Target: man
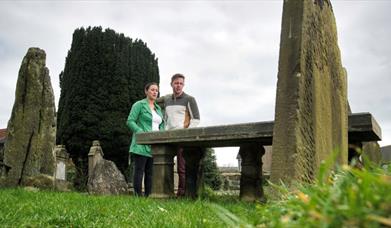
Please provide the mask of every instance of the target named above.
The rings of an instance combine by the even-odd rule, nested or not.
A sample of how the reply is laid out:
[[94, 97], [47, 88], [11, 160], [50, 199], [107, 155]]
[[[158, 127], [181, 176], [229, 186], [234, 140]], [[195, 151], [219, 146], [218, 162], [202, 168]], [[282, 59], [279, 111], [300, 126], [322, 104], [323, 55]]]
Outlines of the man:
[[[173, 93], [160, 98], [157, 102], [160, 103], [164, 102], [165, 114], [164, 118], [166, 125], [166, 130], [179, 129], [199, 126], [200, 118], [198, 107], [195, 98], [187, 94], [183, 90], [185, 83], [185, 76], [181, 74], [177, 73], [172, 76], [171, 81], [171, 85]], [[178, 189], [177, 196], [184, 196], [185, 192], [185, 179], [186, 181], [185, 161], [183, 153], [183, 148], [178, 148], [177, 155], [177, 170], [179, 178], [178, 185]]]

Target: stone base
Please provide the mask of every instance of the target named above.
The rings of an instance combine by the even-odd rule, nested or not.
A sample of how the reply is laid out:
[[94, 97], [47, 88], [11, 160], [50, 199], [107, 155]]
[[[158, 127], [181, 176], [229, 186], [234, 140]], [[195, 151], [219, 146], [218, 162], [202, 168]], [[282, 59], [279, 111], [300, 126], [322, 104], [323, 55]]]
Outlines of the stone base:
[[176, 148], [172, 146], [164, 145], [152, 145], [153, 160], [153, 164], [152, 187], [152, 191], [149, 197], [156, 198], [167, 198], [174, 197], [174, 174], [173, 169], [174, 163], [173, 158], [176, 153]]
[[73, 189], [73, 184], [67, 181], [61, 180], [56, 180], [55, 183], [55, 187], [54, 185], [55, 190], [65, 192], [72, 191]]
[[28, 186], [35, 187], [41, 189], [53, 189], [54, 187], [54, 180], [53, 176], [45, 175], [46, 174], [41, 174], [36, 176], [30, 177], [26, 177], [22, 183], [20, 184], [23, 186]]
[[4, 188], [7, 187], [6, 183], [6, 179], [3, 177], [1, 177], [0, 180], [0, 188]]

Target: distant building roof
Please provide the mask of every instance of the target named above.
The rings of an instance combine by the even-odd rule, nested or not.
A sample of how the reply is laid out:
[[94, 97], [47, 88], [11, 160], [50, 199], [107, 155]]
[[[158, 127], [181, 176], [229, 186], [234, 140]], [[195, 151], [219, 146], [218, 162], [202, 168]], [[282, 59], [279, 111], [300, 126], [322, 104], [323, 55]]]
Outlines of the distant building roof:
[[4, 143], [6, 138], [7, 133], [7, 129], [0, 129], [0, 143]]
[[391, 162], [391, 145], [387, 146], [381, 147], [382, 161], [385, 162]]

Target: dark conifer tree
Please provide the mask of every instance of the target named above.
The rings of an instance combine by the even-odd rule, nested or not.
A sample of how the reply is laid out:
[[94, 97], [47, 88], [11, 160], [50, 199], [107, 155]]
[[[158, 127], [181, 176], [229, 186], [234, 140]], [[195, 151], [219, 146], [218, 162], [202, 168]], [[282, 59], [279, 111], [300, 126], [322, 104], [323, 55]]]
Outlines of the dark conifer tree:
[[78, 170], [75, 184], [81, 188], [85, 185], [87, 174], [87, 156], [93, 140], [100, 140], [105, 158], [114, 161], [123, 174], [128, 165], [128, 152], [131, 139], [131, 133], [127, 128], [125, 124], [131, 107], [134, 102], [145, 97], [143, 89], [145, 84], [152, 81], [159, 83], [159, 72], [157, 59], [144, 42], [138, 39], [133, 40], [110, 29], [103, 31], [101, 27], [88, 27], [87, 29], [81, 28], [75, 30], [71, 47], [67, 55], [64, 69], [60, 76], [60, 84], [61, 92], [58, 109], [57, 122], [57, 144], [65, 144]]
[[213, 149], [212, 148], [208, 148], [205, 155], [203, 168], [204, 174], [204, 184], [208, 186], [214, 190], [218, 190], [221, 188], [222, 182], [222, 177], [219, 170], [217, 166], [215, 153]]

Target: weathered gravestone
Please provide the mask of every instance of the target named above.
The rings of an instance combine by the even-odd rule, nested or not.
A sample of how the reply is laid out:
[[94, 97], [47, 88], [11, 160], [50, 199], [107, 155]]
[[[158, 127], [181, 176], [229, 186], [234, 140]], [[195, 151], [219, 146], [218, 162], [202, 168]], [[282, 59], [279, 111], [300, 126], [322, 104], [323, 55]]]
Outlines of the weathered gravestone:
[[327, 159], [334, 151], [339, 152], [338, 163], [347, 163], [348, 138], [347, 87], [346, 74], [342, 66], [339, 48], [337, 42], [337, 34], [336, 25], [331, 4], [329, 0], [290, 0], [284, 2], [282, 24], [276, 104], [274, 132], [273, 139], [273, 149], [271, 179], [274, 183], [282, 180], [288, 183], [293, 180], [306, 181], [312, 181], [316, 175], [322, 161]]
[[4, 150], [4, 163], [10, 167], [6, 181], [9, 186], [23, 185], [33, 182], [34, 177], [41, 178], [47, 176], [45, 185], [52, 180], [54, 169], [54, 160], [53, 149], [55, 142], [55, 138], [56, 126], [54, 97], [48, 69], [45, 64], [46, 59], [46, 55], [44, 51], [38, 48], [30, 48], [27, 53], [22, 62], [17, 82], [14, 104], [11, 117], [8, 123], [8, 135]]
[[391, 145], [386, 146], [382, 147], [381, 148], [381, 153], [382, 159], [381, 157], [381, 162], [383, 165], [387, 165], [391, 164]]
[[55, 171], [55, 181], [54, 186], [55, 184], [55, 189], [61, 191], [70, 191], [72, 187], [72, 184], [70, 183], [68, 175], [69, 171], [69, 155], [65, 147], [65, 145], [56, 145], [54, 149], [54, 153], [56, 157], [56, 163], [55, 161], [56, 166]]
[[101, 147], [99, 141], [95, 140], [92, 146], [88, 155], [89, 157], [89, 165], [88, 169], [89, 171], [89, 175], [87, 187], [89, 193], [98, 194], [112, 194], [116, 195], [121, 194], [125, 194], [128, 192], [127, 188], [127, 184], [124, 176], [119, 170], [116, 166], [114, 162], [107, 160], [103, 159], [103, 152]]
[[363, 142], [362, 148], [362, 152], [364, 163], [365, 166], [368, 162], [370, 163], [380, 165], [381, 163], [381, 151], [379, 143], [375, 141], [371, 142]]

